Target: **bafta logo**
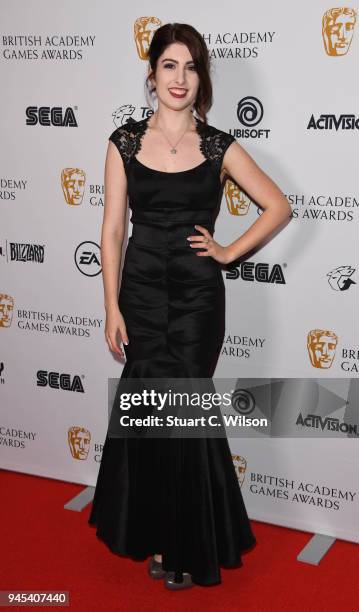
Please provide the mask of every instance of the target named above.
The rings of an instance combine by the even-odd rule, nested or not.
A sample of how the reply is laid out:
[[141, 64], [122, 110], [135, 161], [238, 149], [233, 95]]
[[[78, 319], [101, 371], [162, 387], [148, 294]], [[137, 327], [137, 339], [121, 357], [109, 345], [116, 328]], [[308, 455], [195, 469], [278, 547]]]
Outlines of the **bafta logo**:
[[82, 204], [84, 192], [86, 176], [83, 170], [79, 168], [64, 168], [61, 173], [61, 183], [63, 192], [65, 197], [65, 201], [70, 205], [78, 205]]
[[13, 310], [14, 308], [14, 301], [12, 297], [8, 294], [0, 293], [0, 327], [7, 328], [11, 326]]
[[90, 432], [86, 428], [75, 426], [71, 426], [68, 431], [68, 441], [72, 457], [78, 460], [85, 460], [87, 459], [90, 446], [91, 436]]
[[141, 17], [137, 18], [134, 24], [134, 36], [138, 55], [140, 59], [147, 60], [148, 58], [148, 50], [154, 33], [163, 23], [156, 17], [152, 16], [150, 17]]
[[324, 13], [322, 20], [322, 33], [325, 50], [329, 56], [342, 56], [347, 54], [351, 43], [356, 22], [357, 16], [357, 12], [355, 9], [346, 7], [339, 7], [330, 9]]
[[330, 368], [334, 360], [338, 337], [333, 331], [316, 329], [309, 332], [307, 338], [307, 347], [311, 363], [315, 368], [326, 369]]
[[231, 215], [240, 216], [246, 215], [249, 209], [250, 203], [249, 199], [245, 196], [236, 183], [229, 179], [227, 179], [225, 183], [224, 190], [225, 199], [227, 204], [228, 209]]
[[242, 487], [245, 478], [245, 474], [247, 466], [247, 462], [245, 458], [239, 455], [233, 455], [232, 453], [232, 457], [235, 469], [240, 486]]

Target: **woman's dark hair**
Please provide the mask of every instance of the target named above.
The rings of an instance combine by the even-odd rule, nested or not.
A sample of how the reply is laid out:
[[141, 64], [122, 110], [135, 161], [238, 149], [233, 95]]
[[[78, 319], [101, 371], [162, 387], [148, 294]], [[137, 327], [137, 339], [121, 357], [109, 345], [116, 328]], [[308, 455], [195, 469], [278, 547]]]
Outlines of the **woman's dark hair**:
[[212, 84], [210, 76], [210, 59], [207, 47], [203, 38], [197, 30], [189, 24], [175, 23], [169, 23], [162, 26], [156, 30], [151, 41], [147, 56], [151, 69], [146, 79], [145, 84], [151, 96], [156, 87], [151, 87], [150, 80], [155, 75], [158, 59], [169, 45], [176, 42], [181, 43], [186, 45], [192, 57], [197, 72], [199, 77], [199, 86], [194, 107], [201, 120], [207, 123], [206, 114], [212, 105]]

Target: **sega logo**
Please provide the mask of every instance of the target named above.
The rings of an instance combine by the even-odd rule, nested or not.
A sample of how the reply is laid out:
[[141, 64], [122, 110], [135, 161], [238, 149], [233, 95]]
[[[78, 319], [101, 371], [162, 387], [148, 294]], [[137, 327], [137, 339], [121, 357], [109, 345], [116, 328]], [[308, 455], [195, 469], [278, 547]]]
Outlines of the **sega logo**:
[[51, 372], [40, 370], [37, 373], [37, 386], [41, 386], [44, 387], [48, 386], [52, 388], [84, 393], [84, 389], [82, 384], [81, 377], [77, 375], [73, 376], [73, 379], [69, 374], [65, 373]]
[[74, 111], [70, 106], [65, 109], [61, 107], [52, 107], [44, 106], [40, 107], [34, 106], [30, 106], [26, 108], [26, 125], [35, 125], [39, 124], [45, 126], [61, 126], [78, 127]]

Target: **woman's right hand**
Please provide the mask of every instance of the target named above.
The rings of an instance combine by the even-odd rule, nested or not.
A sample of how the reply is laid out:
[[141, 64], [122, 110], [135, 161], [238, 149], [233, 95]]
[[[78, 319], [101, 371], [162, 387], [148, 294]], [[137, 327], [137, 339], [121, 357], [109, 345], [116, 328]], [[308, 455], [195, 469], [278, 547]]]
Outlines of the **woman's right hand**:
[[111, 351], [117, 353], [121, 356], [124, 356], [124, 352], [122, 348], [117, 344], [117, 332], [119, 332], [120, 341], [121, 341], [127, 345], [129, 342], [127, 334], [125, 322], [123, 317], [118, 307], [115, 307], [106, 311], [105, 336], [108, 345]]

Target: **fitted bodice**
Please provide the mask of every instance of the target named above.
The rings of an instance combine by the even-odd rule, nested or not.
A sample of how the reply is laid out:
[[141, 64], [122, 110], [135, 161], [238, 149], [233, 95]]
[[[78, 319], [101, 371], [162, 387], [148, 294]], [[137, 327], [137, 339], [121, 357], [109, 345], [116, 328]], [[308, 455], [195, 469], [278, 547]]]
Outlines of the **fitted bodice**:
[[129, 205], [132, 211], [131, 223], [143, 223], [155, 225], [178, 223], [197, 223], [212, 227], [219, 208], [223, 188], [220, 178], [222, 162], [226, 149], [235, 140], [233, 136], [210, 125], [195, 117], [197, 132], [200, 138], [200, 149], [204, 158], [202, 162], [187, 170], [175, 172], [166, 172], [153, 169], [140, 162], [136, 156], [140, 149], [143, 136], [146, 131], [149, 117], [139, 121], [130, 121], [113, 131], [109, 138], [116, 146], [122, 158], [127, 178]]

